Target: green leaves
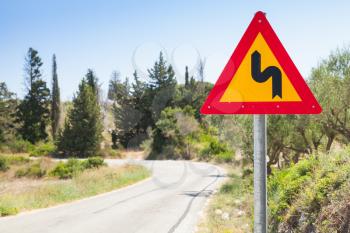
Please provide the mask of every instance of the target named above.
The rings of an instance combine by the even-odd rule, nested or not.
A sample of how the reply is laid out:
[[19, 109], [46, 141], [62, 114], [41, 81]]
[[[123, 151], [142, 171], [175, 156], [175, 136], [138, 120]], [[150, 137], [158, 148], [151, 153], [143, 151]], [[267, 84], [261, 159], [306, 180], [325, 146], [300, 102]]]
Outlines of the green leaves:
[[46, 132], [46, 126], [48, 125], [50, 116], [49, 106], [50, 104], [50, 90], [46, 87], [46, 82], [41, 79], [41, 73], [40, 69], [42, 65], [42, 63], [37, 51], [31, 48], [30, 48], [27, 55], [26, 60], [25, 68], [27, 80], [27, 86], [28, 92], [21, 103], [19, 105], [17, 109], [17, 120], [20, 124], [19, 132], [24, 139], [29, 141], [33, 144], [41, 140], [45, 140], [48, 136]]
[[[58, 147], [59, 151], [69, 154], [83, 157], [92, 155], [98, 151], [102, 138], [102, 133], [103, 127], [100, 106], [98, 100], [97, 94], [95, 91], [94, 86], [91, 86], [90, 83], [83, 79], [80, 85], [76, 96], [73, 100], [73, 106], [68, 114], [63, 131], [60, 135], [58, 141]], [[89, 72], [88, 75], [92, 75]]]

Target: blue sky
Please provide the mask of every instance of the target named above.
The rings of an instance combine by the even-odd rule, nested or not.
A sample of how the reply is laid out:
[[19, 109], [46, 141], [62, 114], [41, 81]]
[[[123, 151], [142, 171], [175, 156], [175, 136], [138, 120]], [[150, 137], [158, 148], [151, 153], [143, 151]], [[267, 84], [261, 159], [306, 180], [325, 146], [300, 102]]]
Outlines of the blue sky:
[[51, 60], [53, 52], [57, 55], [58, 71], [62, 99], [70, 99], [77, 88], [79, 82], [89, 68], [93, 68], [106, 91], [108, 86], [108, 81], [113, 70], [118, 70], [123, 77], [130, 76], [135, 68], [145, 77], [147, 67], [150, 67], [162, 49], [168, 60], [175, 68], [179, 82], [183, 81], [184, 66], [188, 64], [192, 73], [199, 56], [206, 58], [206, 81], [215, 82], [256, 11], [261, 10], [267, 13], [267, 17], [286, 49], [304, 77], [308, 77], [312, 67], [316, 66], [321, 59], [327, 57], [332, 50], [350, 44], [350, 1], [269, 1], [212, 1], [208, 0], [194, 1], [158, 1], [154, 0], [146, 1], [127, 0], [123, 1], [59, 0], [34, 0], [28, 1], [12, 0], [1, 2], [0, 27], [0, 81], [5, 81], [11, 90], [18, 93], [19, 97], [23, 97], [23, 73], [24, 57], [29, 47], [38, 50], [43, 62], [43, 77], [51, 85]]

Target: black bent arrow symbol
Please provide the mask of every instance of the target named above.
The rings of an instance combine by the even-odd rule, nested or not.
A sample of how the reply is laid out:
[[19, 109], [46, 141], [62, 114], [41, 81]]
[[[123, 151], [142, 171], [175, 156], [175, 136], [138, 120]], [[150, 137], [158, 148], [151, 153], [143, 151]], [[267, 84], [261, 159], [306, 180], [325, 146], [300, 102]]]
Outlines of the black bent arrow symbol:
[[282, 76], [281, 72], [279, 68], [275, 66], [271, 66], [267, 67], [264, 71], [261, 72], [261, 57], [260, 52], [256, 51], [252, 53], [251, 58], [252, 59], [251, 66], [251, 73], [253, 80], [257, 82], [262, 83], [266, 81], [271, 77], [272, 77], [272, 99], [276, 96], [280, 96], [278, 97], [282, 98]]

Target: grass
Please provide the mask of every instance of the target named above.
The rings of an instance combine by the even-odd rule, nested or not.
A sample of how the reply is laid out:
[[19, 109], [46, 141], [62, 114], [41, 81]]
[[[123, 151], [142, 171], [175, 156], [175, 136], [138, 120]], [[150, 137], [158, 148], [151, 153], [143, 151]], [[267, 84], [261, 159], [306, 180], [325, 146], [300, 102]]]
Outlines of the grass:
[[[146, 168], [136, 165], [126, 165], [121, 167], [104, 167], [88, 169], [78, 173], [70, 179], [60, 179], [48, 175], [40, 179], [29, 176], [19, 179], [9, 175], [7, 176], [3, 175], [0, 180], [0, 208], [0, 216], [14, 215], [20, 212], [39, 208], [43, 208], [91, 196], [123, 187], [134, 183], [148, 177], [150, 173]], [[33, 164], [39, 164], [37, 161]]]
[[252, 231], [252, 219], [251, 221], [252, 209], [253, 195], [251, 184], [251, 178], [242, 178], [238, 169], [233, 167], [228, 167], [229, 178], [222, 186], [218, 193], [215, 194], [210, 202], [206, 212], [205, 218], [201, 223], [197, 232], [204, 233], [244, 233]]

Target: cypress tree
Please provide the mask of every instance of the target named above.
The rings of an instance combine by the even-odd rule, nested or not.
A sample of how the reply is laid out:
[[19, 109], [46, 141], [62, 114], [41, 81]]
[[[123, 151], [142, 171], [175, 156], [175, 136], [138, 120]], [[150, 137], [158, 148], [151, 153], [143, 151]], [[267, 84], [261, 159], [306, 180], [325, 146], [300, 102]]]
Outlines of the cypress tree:
[[189, 84], [189, 77], [188, 66], [186, 66], [185, 69], [185, 87], [188, 88]]
[[99, 91], [98, 80], [93, 70], [92, 69], [88, 69], [87, 74], [85, 76], [86, 82], [92, 89], [92, 91], [97, 95], [95, 96], [99, 96]]
[[46, 87], [46, 82], [41, 79], [41, 67], [43, 63], [36, 50], [29, 48], [27, 55], [25, 59], [25, 69], [26, 87], [28, 92], [22, 101], [19, 105], [17, 109], [17, 120], [20, 124], [19, 133], [22, 135], [23, 139], [30, 141], [31, 143], [35, 143], [41, 140], [47, 139], [46, 128], [49, 122], [50, 116], [49, 106], [50, 104], [50, 90]]
[[84, 78], [79, 86], [79, 90], [73, 100], [73, 106], [65, 122], [63, 132], [60, 134], [58, 142], [58, 149], [66, 154], [84, 157], [94, 155], [99, 150], [102, 137], [102, 133], [103, 127], [100, 107], [97, 96], [95, 91], [88, 81]]
[[15, 137], [15, 131], [16, 127], [15, 120], [15, 113], [17, 104], [17, 100], [15, 94], [9, 91], [5, 82], [0, 82], [0, 144], [5, 143], [14, 139]]
[[58, 83], [57, 70], [56, 57], [54, 53], [52, 60], [52, 89], [51, 108], [51, 118], [52, 136], [55, 140], [58, 132], [60, 119], [60, 92]]

